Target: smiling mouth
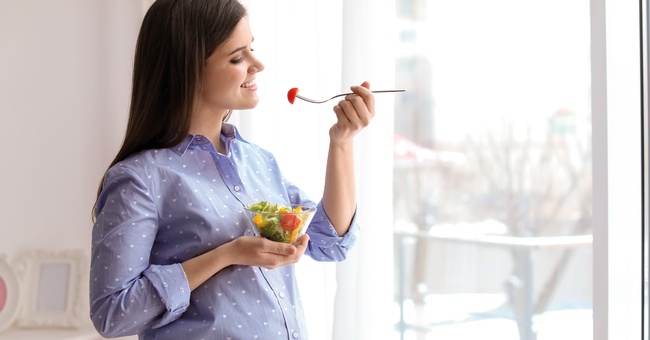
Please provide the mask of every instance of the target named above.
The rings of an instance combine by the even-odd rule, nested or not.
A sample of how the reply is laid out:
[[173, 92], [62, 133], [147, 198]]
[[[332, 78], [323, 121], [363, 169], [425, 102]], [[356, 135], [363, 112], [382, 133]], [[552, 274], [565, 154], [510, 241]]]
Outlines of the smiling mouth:
[[243, 88], [248, 88], [252, 87], [256, 85], [255, 81], [252, 81], [245, 83], [240, 86]]

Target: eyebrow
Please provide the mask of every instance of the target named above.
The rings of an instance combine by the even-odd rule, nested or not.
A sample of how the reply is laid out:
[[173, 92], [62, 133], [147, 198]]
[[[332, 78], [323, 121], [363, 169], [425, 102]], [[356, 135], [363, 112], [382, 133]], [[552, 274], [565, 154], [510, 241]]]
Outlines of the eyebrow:
[[[243, 46], [241, 47], [240, 47], [231, 52], [229, 55], [232, 55], [247, 48], [249, 46]], [[254, 36], [251, 41], [251, 43], [254, 42]]]

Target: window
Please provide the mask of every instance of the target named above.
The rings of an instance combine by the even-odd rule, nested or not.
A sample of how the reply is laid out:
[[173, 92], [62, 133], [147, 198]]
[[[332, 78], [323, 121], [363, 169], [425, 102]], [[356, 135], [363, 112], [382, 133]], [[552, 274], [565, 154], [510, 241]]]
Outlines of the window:
[[[376, 96], [380, 109], [372, 125], [357, 141], [359, 217], [364, 227], [357, 245], [346, 262], [322, 265], [301, 259], [299, 278], [312, 339], [382, 339], [394, 329], [394, 339], [465, 339], [465, 332], [482, 332], [480, 339], [563, 339], [565, 329], [576, 339], [637, 339], [641, 328], [641, 205], [639, 87], [639, 5], [635, 1], [591, 0], [530, 2], [507, 0], [461, 2], [446, 0], [388, 1], [354, 0], [331, 1], [295, 0], [249, 3], [258, 54], [268, 67], [258, 79], [261, 89], [259, 108], [234, 116], [248, 139], [271, 149], [281, 161], [286, 175], [319, 198], [327, 146], [327, 128], [332, 121], [331, 105], [287, 104], [285, 92], [296, 85], [308, 96], [326, 97], [362, 80], [370, 79], [374, 89], [404, 87], [405, 94]], [[300, 137], [271, 134], [269, 127], [300, 132]], [[309, 159], [294, 157], [295, 140], [299, 140]], [[395, 184], [392, 194], [381, 185], [393, 176]], [[514, 309], [508, 295], [516, 296], [520, 306]], [[567, 327], [552, 327], [566, 321]]]
[[447, 0], [418, 1], [418, 16], [398, 15], [400, 46], [396, 62], [396, 86], [409, 89], [408, 95], [396, 98], [394, 180], [395, 260], [397, 310], [396, 327], [399, 339], [592, 339], [592, 157], [590, 41], [590, 4], [588, 0], [531, 2], [508, 0], [459, 2]]

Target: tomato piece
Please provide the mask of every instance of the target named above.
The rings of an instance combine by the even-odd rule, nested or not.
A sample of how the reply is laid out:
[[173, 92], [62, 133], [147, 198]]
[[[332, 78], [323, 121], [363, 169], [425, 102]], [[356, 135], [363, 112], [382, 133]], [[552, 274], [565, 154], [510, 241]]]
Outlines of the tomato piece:
[[298, 90], [298, 88], [292, 88], [288, 91], [287, 95], [288, 101], [292, 104], [294, 103]]
[[281, 220], [281, 226], [283, 230], [288, 231], [292, 231], [300, 227], [301, 221], [299, 217], [294, 214], [285, 214]]

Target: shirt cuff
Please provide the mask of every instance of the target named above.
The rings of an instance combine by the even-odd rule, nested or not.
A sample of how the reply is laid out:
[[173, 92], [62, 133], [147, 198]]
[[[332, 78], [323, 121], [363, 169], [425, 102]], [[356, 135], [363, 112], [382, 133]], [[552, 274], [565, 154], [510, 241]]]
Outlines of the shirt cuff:
[[331, 223], [324, 210], [321, 202], [317, 207], [317, 211], [308, 229], [310, 240], [316, 246], [322, 248], [329, 248], [336, 245], [348, 249], [352, 247], [355, 244], [358, 237], [360, 227], [358, 223], [356, 209], [348, 230], [343, 236], [339, 236], [336, 230]]
[[161, 300], [165, 306], [166, 311], [159, 321], [154, 324], [151, 328], [158, 328], [170, 323], [178, 318], [186, 311], [189, 306], [191, 290], [183, 268], [180, 264], [174, 264], [170, 265], [151, 265], [143, 274], [157, 291]]

